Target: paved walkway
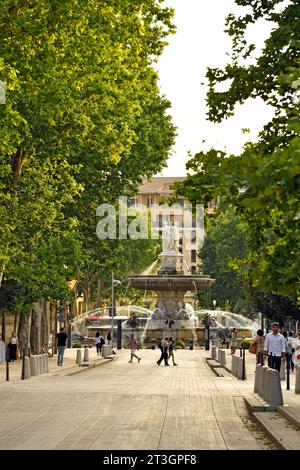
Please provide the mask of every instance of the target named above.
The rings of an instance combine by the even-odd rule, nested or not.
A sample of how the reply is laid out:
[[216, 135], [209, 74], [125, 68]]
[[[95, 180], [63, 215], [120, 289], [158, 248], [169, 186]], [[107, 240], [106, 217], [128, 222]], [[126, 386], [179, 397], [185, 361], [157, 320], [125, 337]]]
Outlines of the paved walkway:
[[[200, 350], [175, 352], [179, 367], [156, 366], [155, 362], [159, 355], [159, 351], [141, 350], [142, 363], [128, 364], [128, 351], [119, 351], [114, 361], [73, 376], [44, 375], [24, 381], [17, 379], [0, 383], [0, 449], [157, 449], [272, 449], [270, 442], [248, 418], [243, 397], [252, 395], [253, 383], [249, 372], [249, 381], [239, 381], [229, 374], [224, 377], [217, 377], [205, 362], [207, 352]], [[74, 354], [74, 350], [67, 353]]]

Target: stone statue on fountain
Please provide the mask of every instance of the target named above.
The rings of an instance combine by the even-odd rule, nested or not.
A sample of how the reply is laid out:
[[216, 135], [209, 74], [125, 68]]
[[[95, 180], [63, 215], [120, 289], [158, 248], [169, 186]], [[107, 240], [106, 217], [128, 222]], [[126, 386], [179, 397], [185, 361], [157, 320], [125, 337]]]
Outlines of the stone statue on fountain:
[[179, 253], [179, 247], [180, 231], [178, 221], [177, 223], [176, 221], [174, 225], [169, 224], [166, 220], [163, 224], [162, 234], [163, 246], [163, 253]]

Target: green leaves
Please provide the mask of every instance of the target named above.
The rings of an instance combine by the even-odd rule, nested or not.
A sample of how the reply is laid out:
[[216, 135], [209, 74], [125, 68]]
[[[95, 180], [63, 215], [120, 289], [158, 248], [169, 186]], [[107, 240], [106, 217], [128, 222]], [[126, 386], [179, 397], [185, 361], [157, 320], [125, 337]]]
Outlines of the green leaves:
[[[220, 154], [214, 149], [196, 154], [186, 166], [194, 172], [183, 184], [179, 185], [178, 192], [194, 202], [207, 203], [214, 198], [218, 198], [226, 205], [233, 205], [240, 219], [247, 229], [249, 252], [244, 261], [232, 264], [244, 278], [249, 278], [254, 285], [267, 292], [288, 296], [293, 299], [299, 290], [300, 259], [299, 255], [300, 241], [299, 207], [300, 181], [300, 128], [299, 77], [300, 51], [298, 44], [300, 37], [300, 6], [298, 1], [292, 1], [287, 5], [279, 0], [267, 1], [235, 0], [238, 5], [250, 7], [253, 13], [237, 18], [230, 14], [227, 20], [228, 33], [233, 37], [232, 62], [223, 69], [208, 69], [207, 76], [210, 86], [207, 97], [209, 109], [208, 115], [211, 121], [219, 122], [232, 114], [236, 103], [241, 103], [249, 97], [261, 97], [265, 102], [274, 106], [276, 113], [272, 121], [266, 125], [260, 134], [258, 143], [248, 143], [240, 156]], [[242, 58], [254, 49], [245, 40], [247, 26], [260, 18], [275, 22], [275, 26], [266, 42], [262, 52], [253, 65], [243, 65]], [[230, 79], [231, 84], [227, 92], [220, 93], [216, 92], [216, 85]], [[279, 5], [283, 10], [281, 14], [277, 13]]]
[[[3, 0], [0, 5], [0, 79], [6, 84], [6, 105], [0, 105], [0, 274], [5, 269], [7, 278], [19, 279], [28, 284], [33, 293], [38, 292], [50, 298], [66, 293], [63, 287], [69, 278], [63, 267], [63, 256], [50, 256], [43, 244], [50, 248], [55, 241], [57, 252], [61, 253], [63, 239], [74, 240], [72, 257], [80, 260], [78, 277], [92, 266], [98, 276], [99, 244], [95, 234], [96, 222], [96, 207], [103, 202], [114, 202], [119, 195], [134, 193], [144, 175], [151, 176], [165, 165], [176, 134], [168, 114], [169, 102], [160, 96], [155, 73], [151, 65], [162, 51], [168, 34], [174, 30], [172, 23], [173, 12], [155, 0], [136, 1], [122, 0], [99, 1], [95, 0], [47, 0], [42, 2]], [[105, 258], [103, 265], [110, 262]]]

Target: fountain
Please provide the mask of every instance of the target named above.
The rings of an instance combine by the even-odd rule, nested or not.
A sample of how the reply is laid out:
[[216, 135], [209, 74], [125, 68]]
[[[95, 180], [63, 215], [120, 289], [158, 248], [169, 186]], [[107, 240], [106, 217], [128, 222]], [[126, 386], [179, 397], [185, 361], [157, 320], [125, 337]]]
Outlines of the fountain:
[[[144, 345], [150, 345], [154, 338], [158, 341], [164, 336], [172, 336], [176, 339], [182, 339], [184, 342], [197, 339], [196, 328], [196, 323], [191, 306], [185, 303], [184, 297], [187, 292], [193, 290], [202, 290], [210, 288], [214, 284], [214, 279], [204, 275], [193, 275], [185, 273], [183, 267], [183, 255], [179, 252], [178, 245], [179, 236], [178, 235], [179, 229], [176, 224], [170, 225], [165, 222], [163, 229], [163, 251], [158, 257], [160, 264], [159, 270], [157, 274], [148, 274], [136, 275], [129, 278], [131, 287], [147, 291], [154, 291], [157, 295], [157, 300], [156, 305], [143, 331], [142, 338]], [[124, 325], [124, 330], [131, 326], [129, 319]]]
[[[125, 296], [129, 287], [147, 291], [156, 292], [157, 298], [155, 307], [152, 311], [148, 308], [134, 305], [126, 306], [117, 306], [115, 320], [123, 321], [122, 329], [123, 333], [123, 344], [127, 345], [131, 333], [134, 332], [139, 342], [148, 347], [165, 336], [171, 336], [176, 340], [181, 340], [186, 343], [191, 340], [200, 345], [204, 345], [205, 337], [205, 315], [209, 314], [212, 321], [210, 328], [211, 339], [216, 339], [223, 334], [227, 334], [231, 327], [238, 328], [238, 338], [248, 337], [252, 338], [254, 334], [259, 327], [259, 323], [255, 322], [244, 316], [225, 311], [215, 310], [199, 310], [195, 312], [193, 308], [185, 299], [186, 293], [191, 291], [196, 293], [200, 290], [208, 289], [214, 284], [214, 279], [204, 275], [192, 275], [189, 270], [184, 269], [184, 261], [178, 247], [178, 226], [165, 223], [163, 230], [163, 250], [156, 261], [142, 274], [130, 277]], [[81, 318], [77, 318], [73, 327], [92, 337], [98, 329], [104, 335], [111, 326], [111, 318], [106, 310], [96, 309], [83, 314]], [[157, 265], [160, 265], [157, 274], [153, 272]], [[114, 337], [118, 334], [115, 330]]]

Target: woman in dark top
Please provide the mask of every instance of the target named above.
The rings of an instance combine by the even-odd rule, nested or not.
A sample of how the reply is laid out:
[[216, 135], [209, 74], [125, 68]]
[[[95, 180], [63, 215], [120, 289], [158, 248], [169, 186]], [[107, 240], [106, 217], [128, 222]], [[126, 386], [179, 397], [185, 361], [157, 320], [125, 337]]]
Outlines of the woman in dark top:
[[8, 345], [9, 351], [9, 359], [11, 363], [13, 363], [15, 362], [17, 358], [16, 356], [17, 352], [17, 348], [18, 344], [16, 334], [15, 336], [15, 332], [12, 332], [10, 340]]
[[176, 362], [175, 364], [174, 351], [174, 343], [172, 337], [169, 337], [169, 360], [172, 356], [173, 366], [177, 366]]

